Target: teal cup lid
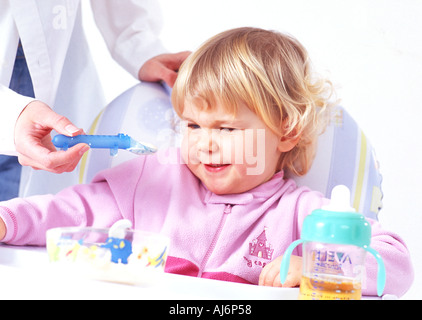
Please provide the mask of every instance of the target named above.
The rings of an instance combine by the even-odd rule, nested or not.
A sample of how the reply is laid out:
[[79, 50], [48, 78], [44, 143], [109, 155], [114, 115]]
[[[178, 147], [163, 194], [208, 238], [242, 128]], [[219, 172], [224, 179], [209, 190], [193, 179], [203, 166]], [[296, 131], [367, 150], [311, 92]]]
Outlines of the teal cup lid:
[[301, 239], [305, 241], [314, 241], [326, 243], [353, 245], [361, 247], [365, 247], [370, 245], [371, 237], [371, 227], [362, 214], [353, 212], [339, 212], [317, 209], [305, 218], [302, 228]]
[[371, 237], [371, 226], [362, 214], [355, 212], [354, 208], [350, 206], [350, 191], [346, 186], [340, 185], [333, 188], [330, 203], [320, 209], [315, 210], [309, 215], [305, 219], [303, 223], [301, 237], [305, 241], [315, 241], [319, 242], [340, 244], [353, 245], [361, 247], [365, 247], [370, 245]]

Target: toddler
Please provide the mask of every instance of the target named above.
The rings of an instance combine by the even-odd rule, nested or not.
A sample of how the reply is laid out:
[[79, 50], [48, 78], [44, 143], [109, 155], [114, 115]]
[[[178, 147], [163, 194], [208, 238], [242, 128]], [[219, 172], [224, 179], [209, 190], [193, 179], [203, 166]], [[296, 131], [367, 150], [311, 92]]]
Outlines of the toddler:
[[[172, 103], [184, 125], [182, 147], [175, 152], [164, 150], [153, 156], [141, 156], [98, 174], [90, 184], [78, 185], [66, 189], [55, 195], [37, 196], [0, 203], [0, 239], [6, 243], [18, 245], [45, 245], [45, 231], [53, 227], [76, 226], [110, 227], [115, 221], [123, 218], [131, 220], [135, 229], [158, 232], [166, 235], [172, 240], [165, 271], [179, 274], [253, 284], [280, 286], [279, 271], [281, 256], [292, 241], [299, 239], [303, 218], [329, 201], [320, 194], [303, 187], [297, 187], [293, 181], [284, 177], [285, 170], [301, 176], [307, 172], [313, 160], [317, 137], [326, 124], [330, 108], [331, 83], [313, 76], [306, 50], [296, 39], [280, 33], [253, 28], [240, 28], [224, 32], [210, 39], [188, 58], [181, 68], [172, 93]], [[409, 287], [414, 276], [407, 248], [399, 236], [382, 229], [377, 221], [370, 220], [373, 234], [371, 246], [381, 254], [387, 267], [386, 293], [402, 295]], [[297, 247], [285, 286], [299, 286], [301, 274], [301, 248]], [[376, 262], [367, 257], [367, 285], [362, 294], [376, 295]]]

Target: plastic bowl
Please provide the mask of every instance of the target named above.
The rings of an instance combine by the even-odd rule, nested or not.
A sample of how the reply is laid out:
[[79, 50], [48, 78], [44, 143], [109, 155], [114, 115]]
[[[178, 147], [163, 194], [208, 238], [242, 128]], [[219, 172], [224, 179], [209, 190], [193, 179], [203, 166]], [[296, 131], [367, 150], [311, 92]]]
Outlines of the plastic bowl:
[[83, 228], [75, 227], [54, 228], [47, 231], [47, 248], [49, 259], [53, 266], [58, 268], [61, 273], [99, 280], [131, 284], [150, 284], [156, 282], [164, 272], [170, 239], [162, 235], [148, 232], [129, 229], [124, 231], [124, 236], [117, 238], [108, 236], [110, 229], [103, 229], [87, 227]]

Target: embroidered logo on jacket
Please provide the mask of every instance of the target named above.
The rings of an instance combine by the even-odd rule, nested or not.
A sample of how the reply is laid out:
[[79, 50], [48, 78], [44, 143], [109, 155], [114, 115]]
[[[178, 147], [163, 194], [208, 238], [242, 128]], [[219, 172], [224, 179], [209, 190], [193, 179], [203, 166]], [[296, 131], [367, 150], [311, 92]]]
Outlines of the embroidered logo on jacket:
[[[275, 250], [271, 248], [271, 244], [267, 240], [266, 232], [267, 228], [265, 227], [261, 234], [256, 238], [252, 240], [249, 244], [249, 255], [267, 260], [271, 260], [274, 251]], [[247, 262], [248, 267], [252, 267], [253, 264], [264, 267], [266, 264], [265, 262], [263, 263], [259, 260], [254, 259], [254, 260], [243, 257]]]
[[254, 256], [268, 260], [271, 260], [274, 249], [271, 249], [271, 245], [268, 243], [266, 235], [266, 229], [268, 228], [264, 228], [264, 229], [260, 235], [255, 239], [251, 242], [249, 244], [249, 255]]

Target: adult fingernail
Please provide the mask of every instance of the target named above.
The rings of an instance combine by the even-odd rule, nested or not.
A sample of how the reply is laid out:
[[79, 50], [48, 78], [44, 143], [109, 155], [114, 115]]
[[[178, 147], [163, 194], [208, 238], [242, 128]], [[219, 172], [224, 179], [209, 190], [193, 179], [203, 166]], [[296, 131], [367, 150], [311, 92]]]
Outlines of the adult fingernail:
[[73, 125], [74, 124], [70, 124], [66, 126], [65, 129], [68, 133], [73, 134], [79, 131], [80, 129]]

